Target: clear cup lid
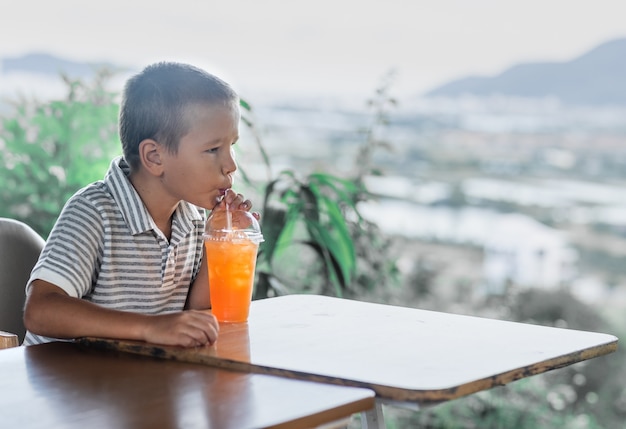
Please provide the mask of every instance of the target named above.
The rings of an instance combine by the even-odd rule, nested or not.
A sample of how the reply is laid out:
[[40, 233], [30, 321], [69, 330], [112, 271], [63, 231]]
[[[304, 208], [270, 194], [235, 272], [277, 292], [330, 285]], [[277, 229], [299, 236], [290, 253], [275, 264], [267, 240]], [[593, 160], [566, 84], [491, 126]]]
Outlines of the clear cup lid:
[[223, 241], [239, 239], [246, 239], [258, 243], [264, 241], [258, 221], [250, 212], [242, 210], [214, 210], [207, 220], [203, 237], [206, 240], [216, 240]]

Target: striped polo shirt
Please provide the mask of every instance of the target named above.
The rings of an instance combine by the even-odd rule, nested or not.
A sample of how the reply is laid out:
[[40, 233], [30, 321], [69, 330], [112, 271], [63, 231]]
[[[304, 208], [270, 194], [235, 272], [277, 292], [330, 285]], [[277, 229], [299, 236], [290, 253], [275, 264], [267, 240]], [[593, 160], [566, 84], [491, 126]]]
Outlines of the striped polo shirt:
[[[114, 159], [103, 181], [96, 182], [80, 190], [69, 199], [62, 211], [31, 274], [26, 291], [34, 279], [41, 279], [60, 287], [69, 295], [112, 309], [149, 314], [171, 313], [183, 310], [190, 285], [197, 274], [202, 258], [202, 236], [205, 220], [204, 210], [185, 202], [180, 202], [173, 216], [171, 237], [169, 241], [156, 225], [128, 178], [129, 166], [122, 157]], [[54, 340], [27, 332], [24, 344], [29, 345]]]

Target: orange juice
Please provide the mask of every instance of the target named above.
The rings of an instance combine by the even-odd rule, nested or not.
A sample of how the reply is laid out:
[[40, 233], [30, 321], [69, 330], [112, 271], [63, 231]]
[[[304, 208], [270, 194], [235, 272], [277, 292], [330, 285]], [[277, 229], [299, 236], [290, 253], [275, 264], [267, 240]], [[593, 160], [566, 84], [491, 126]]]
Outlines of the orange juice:
[[231, 240], [204, 240], [207, 261], [211, 304], [213, 313], [219, 322], [247, 322], [252, 294], [257, 253], [258, 243], [245, 238], [235, 238]]

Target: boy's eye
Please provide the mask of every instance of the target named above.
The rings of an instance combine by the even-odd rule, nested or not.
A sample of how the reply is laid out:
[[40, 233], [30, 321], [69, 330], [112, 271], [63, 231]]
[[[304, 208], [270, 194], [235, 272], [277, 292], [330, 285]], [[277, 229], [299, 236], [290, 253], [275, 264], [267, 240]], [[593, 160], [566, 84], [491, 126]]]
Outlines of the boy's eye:
[[219, 147], [214, 147], [216, 148], [212, 148], [205, 151], [208, 153], [217, 153], [219, 149]]

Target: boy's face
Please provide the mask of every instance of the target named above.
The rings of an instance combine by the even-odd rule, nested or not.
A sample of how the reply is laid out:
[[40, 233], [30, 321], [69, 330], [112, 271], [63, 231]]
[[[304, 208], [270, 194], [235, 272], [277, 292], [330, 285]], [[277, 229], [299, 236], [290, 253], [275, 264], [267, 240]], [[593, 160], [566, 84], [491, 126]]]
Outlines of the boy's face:
[[191, 126], [190, 131], [180, 140], [177, 154], [173, 154], [166, 151], [163, 155], [164, 163], [164, 169], [161, 181], [166, 191], [177, 201], [183, 200], [206, 209], [212, 209], [220, 200], [225, 190], [233, 186], [233, 175], [237, 167], [234, 157], [234, 143], [238, 140], [239, 109], [222, 106], [198, 105], [189, 108], [186, 117]]

